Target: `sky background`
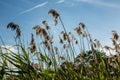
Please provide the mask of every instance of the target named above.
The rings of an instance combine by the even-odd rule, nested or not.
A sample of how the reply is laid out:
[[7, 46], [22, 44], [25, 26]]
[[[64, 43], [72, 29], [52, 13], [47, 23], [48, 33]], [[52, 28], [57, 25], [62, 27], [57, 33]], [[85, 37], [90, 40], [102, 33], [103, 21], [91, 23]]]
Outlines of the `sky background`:
[[[47, 21], [52, 28], [54, 34], [58, 33], [62, 27], [59, 23], [57, 27], [53, 25], [54, 23], [53, 19], [49, 14], [48, 16], [48, 12], [50, 9], [54, 9], [58, 11], [62, 19], [67, 30], [73, 32], [73, 29], [81, 22], [85, 23], [93, 39], [98, 39], [104, 45], [109, 45], [113, 44], [110, 41], [111, 36], [111, 32], [112, 30], [116, 30], [119, 34], [120, 32], [120, 0], [0, 0], [0, 35], [2, 38], [6, 46], [7, 45], [11, 45], [15, 44], [13, 37], [15, 34], [15, 32], [11, 32], [13, 31], [7, 29], [6, 27], [9, 22], [13, 22], [19, 25], [20, 25], [22, 32], [22, 37], [26, 42], [30, 42], [30, 33], [34, 33], [36, 32], [32, 29], [35, 25], [39, 25], [42, 26], [42, 21], [45, 20]], [[0, 45], [3, 45], [1, 41], [0, 40]]]

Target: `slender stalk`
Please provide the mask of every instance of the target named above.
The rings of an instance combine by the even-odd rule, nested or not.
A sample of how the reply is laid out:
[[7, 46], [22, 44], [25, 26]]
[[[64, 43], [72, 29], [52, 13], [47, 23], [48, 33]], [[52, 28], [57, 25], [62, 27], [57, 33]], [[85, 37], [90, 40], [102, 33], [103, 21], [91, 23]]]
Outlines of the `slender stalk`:
[[[66, 35], [67, 35], [67, 39], [69, 39], [67, 32], [63, 23], [60, 16], [59, 15], [59, 19], [62, 25]], [[70, 42], [70, 46], [73, 56], [74, 54], [75, 54], [72, 48], [71, 44]], [[74, 57], [74, 59], [75, 61], [75, 56], [72, 57]], [[74, 61], [73, 61], [73, 62], [74, 62]]]
[[74, 51], [75, 54], [73, 54], [74, 57], [73, 58], [76, 56], [74, 55], [77, 54], [75, 49], [73, 41], [71, 41], [71, 43], [73, 47], [72, 47]]
[[88, 50], [90, 50], [90, 45], [89, 42], [90, 44], [89, 40], [88, 35], [87, 38]]
[[85, 52], [85, 46], [84, 41], [84, 37], [82, 35], [82, 41], [83, 45], [82, 43], [83, 47], [83, 52]]
[[[96, 54], [94, 53], [93, 42], [91, 36], [89, 35], [90, 40], [91, 40], [90, 43], [91, 43], [92, 54], [94, 59], [95, 59], [96, 62], [96, 64], [98, 61], [97, 60]], [[86, 30], [88, 34], [89, 34], [87, 27], [86, 27]], [[91, 42], [92, 41], [92, 42]]]
[[80, 41], [80, 51], [81, 53], [83, 49], [82, 44], [81, 36], [79, 37]]

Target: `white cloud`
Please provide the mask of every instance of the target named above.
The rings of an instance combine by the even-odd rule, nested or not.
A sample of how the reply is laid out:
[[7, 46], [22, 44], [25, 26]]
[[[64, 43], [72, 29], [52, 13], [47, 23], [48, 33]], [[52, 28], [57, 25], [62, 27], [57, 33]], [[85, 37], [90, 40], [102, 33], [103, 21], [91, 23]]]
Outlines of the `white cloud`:
[[59, 0], [57, 3], [59, 4], [64, 2], [66, 0]]
[[87, 3], [94, 4], [96, 5], [109, 7], [116, 8], [120, 8], [120, 6], [117, 4], [110, 3], [101, 1], [102, 0], [73, 0], [76, 1]]
[[47, 3], [48, 5], [48, 2], [44, 2], [44, 3], [39, 4], [31, 8], [24, 11], [20, 12], [20, 14], [23, 14], [31, 11], [38, 8], [45, 6]]
[[[7, 45], [3, 46], [0, 46], [0, 53], [4, 53], [2, 54], [8, 53], [9, 56], [11, 50], [13, 52], [16, 53], [17, 53], [17, 50], [15, 46]], [[9, 68], [17, 68], [13, 65], [8, 61], [7, 60], [7, 64]], [[0, 56], [0, 67], [2, 64], [1, 63], [3, 63], [3, 61], [1, 57]], [[7, 48], [8, 50], [4, 49]], [[10, 51], [8, 51], [9, 49]]]
[[[5, 46], [0, 46], [1, 48], [0, 48], [0, 52], [2, 52], [2, 53], [6, 53], [6, 51], [9, 53], [11, 53], [8, 51], [9, 50], [15, 53], [17, 53], [17, 50], [15, 46], [5, 45]], [[8, 50], [5, 50], [8, 49]], [[7, 48], [5, 49], [5, 48]]]

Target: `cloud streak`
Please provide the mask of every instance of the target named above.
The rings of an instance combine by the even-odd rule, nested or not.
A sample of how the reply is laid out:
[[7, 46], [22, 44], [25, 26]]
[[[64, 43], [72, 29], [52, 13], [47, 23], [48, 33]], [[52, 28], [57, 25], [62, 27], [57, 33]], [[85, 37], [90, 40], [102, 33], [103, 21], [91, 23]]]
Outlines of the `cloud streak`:
[[31, 8], [24, 11], [20, 12], [20, 14], [24, 14], [28, 12], [32, 11], [38, 8], [45, 6], [47, 3], [48, 5], [48, 2], [44, 2], [44, 3], [39, 4]]
[[57, 3], [59, 4], [64, 2], [66, 0], [59, 0]]
[[109, 7], [116, 8], [120, 8], [120, 6], [116, 4], [104, 2], [99, 0], [74, 0], [77, 1], [86, 3], [93, 4], [101, 6]]

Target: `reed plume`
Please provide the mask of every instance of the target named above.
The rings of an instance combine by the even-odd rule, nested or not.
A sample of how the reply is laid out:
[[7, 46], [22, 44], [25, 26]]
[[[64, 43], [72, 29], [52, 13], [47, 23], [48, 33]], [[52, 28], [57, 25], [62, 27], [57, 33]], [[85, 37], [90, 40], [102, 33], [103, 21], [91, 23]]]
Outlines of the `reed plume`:
[[114, 30], [112, 31], [113, 39], [117, 41], [119, 39], [119, 35], [118, 35], [117, 31]]
[[80, 26], [74, 29], [79, 36], [82, 35], [82, 31]]
[[43, 33], [40, 26], [38, 25], [37, 25], [32, 28], [35, 30], [36, 30], [36, 35], [39, 36], [40, 34], [40, 37]]
[[57, 11], [53, 9], [52, 9], [47, 13], [50, 14], [53, 16], [55, 24], [55, 27], [58, 23], [58, 19], [59, 15]]
[[50, 28], [50, 27], [46, 21], [42, 21], [42, 22], [47, 30], [51, 29]]
[[20, 38], [21, 34], [21, 31], [19, 25], [16, 24], [12, 22], [10, 22], [7, 26], [7, 28], [12, 28], [10, 29], [14, 31], [15, 29], [16, 33], [16, 38]]
[[34, 39], [34, 35], [32, 33], [31, 35], [31, 39], [30, 48], [30, 52], [33, 53], [36, 51], [36, 47]]
[[80, 21], [79, 25], [84, 31], [85, 28], [85, 24], [81, 22]]

